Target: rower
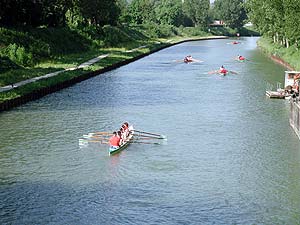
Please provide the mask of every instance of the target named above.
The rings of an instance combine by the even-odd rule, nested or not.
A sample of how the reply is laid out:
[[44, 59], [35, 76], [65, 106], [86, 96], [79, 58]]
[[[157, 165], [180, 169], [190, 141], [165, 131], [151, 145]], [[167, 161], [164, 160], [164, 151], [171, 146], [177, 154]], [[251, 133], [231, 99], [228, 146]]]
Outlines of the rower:
[[189, 62], [188, 57], [189, 56], [186, 56], [183, 61], [186, 63], [188, 63]]
[[219, 73], [221, 73], [225, 75], [228, 71], [225, 69], [223, 65], [222, 65], [219, 70]]
[[109, 140], [110, 147], [114, 148], [118, 148], [120, 145], [120, 140], [121, 140], [119, 136], [118, 137], [117, 132], [113, 132], [113, 135]]
[[119, 134], [122, 141], [121, 140], [122, 144], [126, 139], [126, 138], [123, 127], [122, 126], [118, 132], [118, 134]]
[[241, 61], [245, 60], [245, 57], [241, 56], [242, 55], [238, 55], [238, 60], [242, 60]]
[[120, 139], [119, 143], [120, 143], [121, 146], [125, 140], [123, 137], [121, 130], [120, 130], [116, 132], [118, 133], [117, 134]]
[[184, 60], [185, 63], [192, 62], [193, 60], [192, 56], [190, 55], [189, 55], [185, 57]]
[[127, 138], [129, 134], [129, 132], [128, 123], [124, 123], [122, 126], [123, 132], [125, 137]]

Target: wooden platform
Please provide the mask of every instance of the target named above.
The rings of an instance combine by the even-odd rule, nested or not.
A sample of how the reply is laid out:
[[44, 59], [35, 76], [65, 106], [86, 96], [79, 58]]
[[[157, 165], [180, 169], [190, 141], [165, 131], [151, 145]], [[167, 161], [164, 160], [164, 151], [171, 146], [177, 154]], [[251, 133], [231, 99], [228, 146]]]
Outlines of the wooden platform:
[[288, 97], [284, 91], [279, 91], [281, 92], [277, 91], [266, 91], [266, 96], [268, 96], [270, 98], [285, 99], [285, 97]]

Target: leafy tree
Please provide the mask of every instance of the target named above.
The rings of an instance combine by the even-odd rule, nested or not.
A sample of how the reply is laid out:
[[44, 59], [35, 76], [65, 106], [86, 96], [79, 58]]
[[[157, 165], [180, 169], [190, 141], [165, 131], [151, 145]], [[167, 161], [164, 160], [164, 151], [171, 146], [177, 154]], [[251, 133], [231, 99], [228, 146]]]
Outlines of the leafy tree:
[[155, 9], [155, 13], [158, 23], [163, 24], [173, 25], [178, 26], [182, 24], [183, 18], [182, 1], [180, 0], [161, 0], [161, 2]]
[[130, 13], [132, 20], [131, 22], [138, 24], [149, 23], [156, 23], [157, 21], [156, 17], [155, 12], [154, 10], [159, 3], [159, 0], [133, 0], [130, 5], [129, 8]]
[[51, 26], [51, 27], [62, 26], [66, 25], [66, 13], [68, 9], [72, 7], [72, 1], [70, 0], [43, 0], [42, 15], [42, 20], [44, 25]]
[[298, 47], [300, 34], [300, 26], [299, 28], [300, 20], [300, 4], [298, 0], [283, 0], [285, 9], [284, 22], [284, 24], [283, 24], [286, 37], [286, 46], [289, 47], [290, 41], [293, 45], [294, 43], [296, 47]]
[[0, 23], [4, 25], [12, 26], [19, 25], [24, 25], [37, 26], [42, 24], [42, 6], [41, 1], [25, 0], [4, 0], [0, 1]]
[[120, 10], [117, 5], [115, 0], [82, 0], [77, 2], [79, 10], [81, 13], [83, 17], [88, 23], [96, 25], [101, 25], [101, 26], [106, 24], [115, 25], [120, 14]]
[[71, 7], [71, 0], [2, 0], [0, 3], [0, 23], [4, 25], [13, 26], [19, 25], [26, 26], [34, 26], [34, 27], [42, 25], [51, 26], [56, 26], [65, 25], [65, 14], [69, 7]]
[[220, 19], [224, 21], [229, 27], [234, 28], [238, 28], [243, 26], [244, 22], [244, 21], [247, 17], [246, 12], [244, 6], [243, 0], [215, 0], [214, 5], [215, 11], [219, 18]]
[[129, 22], [130, 20], [130, 16], [128, 10], [128, 4], [127, 0], [117, 0], [116, 3], [118, 7], [120, 10], [120, 14], [118, 20], [118, 21], [123, 22]]
[[194, 25], [202, 27], [207, 27], [209, 20], [209, 15], [210, 1], [208, 0], [185, 0], [183, 4], [184, 9], [184, 13], [193, 21]]
[[262, 34], [273, 38], [274, 43], [278, 43], [284, 45], [288, 47], [292, 44], [298, 45], [298, 40], [300, 36], [300, 29], [298, 25], [300, 22], [300, 2], [297, 0], [266, 0], [262, 1], [256, 0], [249, 0], [246, 2], [246, 6], [250, 20], [254, 23]]

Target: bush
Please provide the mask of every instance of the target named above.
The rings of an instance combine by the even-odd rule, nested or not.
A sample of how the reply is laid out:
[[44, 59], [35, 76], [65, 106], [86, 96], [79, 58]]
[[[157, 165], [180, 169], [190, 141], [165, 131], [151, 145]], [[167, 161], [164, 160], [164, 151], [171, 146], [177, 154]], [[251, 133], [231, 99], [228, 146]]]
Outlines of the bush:
[[6, 56], [2, 56], [4, 57], [0, 57], [0, 73], [1, 73], [14, 69], [16, 69], [21, 68]]
[[18, 46], [18, 45], [14, 43], [7, 46], [8, 47], [4, 50], [6, 53], [6, 54], [10, 60], [20, 65], [24, 66], [28, 66], [33, 65], [33, 60], [32, 53], [28, 52], [26, 52], [24, 47]]
[[144, 29], [147, 36], [151, 38], [165, 38], [173, 36], [177, 33], [176, 29], [171, 25], [159, 25], [155, 23], [147, 23], [142, 26], [142, 29]]
[[185, 27], [181, 26], [180, 28], [179, 26], [180, 33], [181, 33], [186, 36], [206, 36], [208, 35], [206, 31], [201, 28], [197, 27]]

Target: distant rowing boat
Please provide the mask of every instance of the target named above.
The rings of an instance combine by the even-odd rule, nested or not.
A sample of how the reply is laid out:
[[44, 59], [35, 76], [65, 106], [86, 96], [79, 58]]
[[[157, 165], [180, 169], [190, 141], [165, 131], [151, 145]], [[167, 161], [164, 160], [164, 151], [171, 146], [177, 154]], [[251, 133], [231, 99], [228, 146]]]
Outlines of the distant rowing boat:
[[113, 155], [118, 153], [123, 150], [129, 145], [133, 138], [134, 133], [133, 126], [130, 126], [129, 129], [130, 132], [128, 138], [127, 136], [127, 140], [121, 145], [117, 147], [110, 147], [109, 150], [109, 155]]

